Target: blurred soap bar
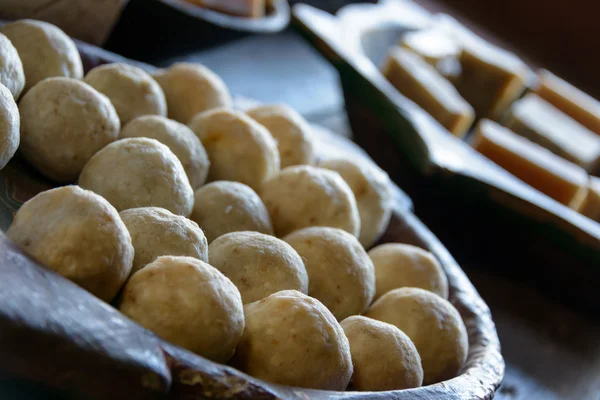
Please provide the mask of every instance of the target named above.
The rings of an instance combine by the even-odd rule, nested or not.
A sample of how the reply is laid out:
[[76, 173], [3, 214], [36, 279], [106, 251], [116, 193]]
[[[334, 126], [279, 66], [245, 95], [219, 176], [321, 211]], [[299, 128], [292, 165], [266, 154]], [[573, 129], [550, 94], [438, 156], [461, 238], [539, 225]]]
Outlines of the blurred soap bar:
[[435, 28], [414, 31], [403, 35], [399, 43], [402, 47], [411, 50], [437, 69], [441, 74], [452, 81], [460, 75], [461, 69], [459, 59], [461, 51], [461, 47], [458, 42], [447, 32], [441, 29]]
[[449, 32], [459, 43], [462, 49], [459, 59], [461, 66], [461, 73], [455, 82], [460, 94], [474, 107], [477, 117], [499, 120], [514, 101], [520, 97], [533, 77], [532, 71], [521, 59], [514, 54], [490, 43], [469, 30], [451, 17], [443, 15], [439, 17], [439, 26]]
[[505, 124], [508, 128], [548, 149], [558, 155], [581, 166], [588, 171], [595, 171], [599, 164], [600, 156], [600, 137], [589, 130], [549, 103], [533, 93], [529, 93], [513, 105]]
[[600, 223], [600, 178], [596, 177], [591, 177], [589, 183], [588, 190], [585, 195], [586, 196], [581, 196], [579, 201], [576, 201], [570, 206], [574, 209], [584, 215]]
[[383, 68], [383, 73], [390, 82], [404, 95], [416, 103], [431, 115], [453, 134], [459, 137], [463, 137], [473, 123], [474, 117], [473, 109], [460, 95], [453, 85], [432, 66], [419, 56], [410, 51], [397, 46], [390, 50], [388, 57]]
[[595, 133], [600, 135], [600, 102], [559, 77], [546, 70], [540, 70], [538, 73], [538, 81], [534, 91], [539, 96], [575, 120]]
[[483, 119], [476, 126], [472, 144], [476, 150], [523, 181], [545, 194], [563, 204], [568, 205], [576, 198], [587, 192], [588, 174], [580, 167], [558, 156], [525, 138], [518, 135], [506, 128], [490, 120]]
[[186, 0], [195, 4], [218, 11], [229, 14], [243, 17], [258, 18], [264, 17], [266, 10], [266, 0]]

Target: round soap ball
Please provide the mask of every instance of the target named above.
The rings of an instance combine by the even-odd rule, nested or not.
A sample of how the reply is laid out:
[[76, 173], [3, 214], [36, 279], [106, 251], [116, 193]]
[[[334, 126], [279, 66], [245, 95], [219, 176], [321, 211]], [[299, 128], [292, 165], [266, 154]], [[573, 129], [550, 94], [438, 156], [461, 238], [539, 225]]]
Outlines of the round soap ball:
[[260, 195], [268, 210], [271, 217], [276, 235], [283, 236], [298, 229], [313, 226], [328, 226], [342, 229], [357, 237], [360, 230], [360, 218], [355, 198], [351, 190], [338, 173], [321, 168], [309, 166], [292, 166], [284, 169], [277, 175], [265, 183], [260, 191]]
[[142, 207], [122, 211], [120, 215], [130, 234], [135, 251], [132, 272], [135, 272], [155, 260], [160, 256], [187, 256], [197, 258], [208, 263], [208, 246], [207, 241], [202, 231], [196, 223], [180, 215], [176, 215], [165, 209], [157, 207]]
[[4, 168], [17, 151], [20, 141], [20, 122], [19, 111], [12, 94], [5, 86], [0, 83], [0, 170]]
[[424, 374], [423, 384], [427, 385], [453, 378], [460, 372], [466, 360], [468, 352], [468, 337], [466, 328], [458, 311], [445, 299], [429, 291], [418, 288], [399, 288], [386, 293], [373, 304], [365, 316], [395, 325], [407, 335], [414, 343], [421, 357]]
[[357, 204], [361, 222], [359, 240], [366, 249], [376, 242], [383, 234], [387, 228], [391, 215], [392, 204], [389, 178], [387, 174], [375, 165], [360, 160], [342, 159], [330, 159], [320, 163], [320, 167], [338, 172], [349, 186], [354, 194]]
[[363, 313], [371, 303], [375, 293], [375, 277], [373, 264], [364, 249], [355, 237], [340, 229], [325, 227], [312, 227], [296, 231], [284, 238], [297, 252], [304, 262], [309, 278], [309, 295], [319, 300], [340, 320], [349, 316]]
[[78, 79], [83, 78], [83, 68], [81, 58], [74, 42], [59, 28], [49, 23], [28, 19], [23, 19], [4, 25], [0, 30], [12, 43], [17, 50], [22, 63], [25, 75], [25, 92], [42, 80], [51, 77], [64, 77]]
[[0, 33], [0, 83], [4, 85], [8, 89], [15, 100], [18, 99], [25, 86], [25, 75], [22, 62], [16, 49], [10, 40], [4, 35]]
[[176, 121], [163, 117], [155, 115], [148, 115], [136, 118], [123, 127], [120, 134], [120, 138], [142, 137], [146, 137], [155, 139], [169, 147], [172, 152], [179, 158], [187, 175], [193, 189], [200, 187], [205, 183], [210, 165], [207, 153], [200, 141], [196, 136], [193, 131], [186, 126]]
[[233, 365], [254, 377], [274, 383], [306, 388], [341, 391], [346, 389], [352, 374], [353, 369], [348, 341], [341, 327], [329, 310], [315, 299], [293, 290], [285, 290], [271, 295], [264, 299], [245, 306], [246, 328], [232, 360]]
[[154, 115], [167, 116], [167, 106], [165, 96], [159, 84], [147, 73], [139, 67], [124, 64], [115, 63], [98, 66], [89, 71], [85, 77], [85, 82], [107, 96], [114, 106], [122, 125], [142, 115]]
[[224, 181], [217, 181], [206, 185], [196, 190], [193, 211], [191, 217], [203, 230], [209, 243], [220, 236], [230, 232], [243, 231], [254, 231], [271, 235], [273, 234], [272, 224], [266, 208], [257, 193], [248, 186], [238, 182]]
[[202, 113], [193, 118], [189, 125], [201, 141], [205, 148], [211, 161], [208, 177], [208, 181], [223, 180], [238, 181], [258, 190], [264, 182], [278, 173], [280, 161], [276, 142], [267, 129], [241, 112], [221, 108]]
[[286, 105], [266, 105], [253, 108], [246, 112], [249, 116], [267, 128], [277, 142], [280, 158], [281, 168], [296, 165], [309, 164], [313, 164], [315, 160], [315, 146], [312, 137], [310, 125], [293, 109]]
[[228, 277], [240, 291], [244, 305], [245, 304], [260, 300], [276, 292], [283, 290], [296, 290], [305, 294], [308, 290], [308, 276], [303, 261], [295, 250], [287, 243], [272, 236], [256, 232], [244, 231], [228, 233], [219, 237], [211, 243], [208, 250], [210, 263]]
[[226, 86], [219, 76], [204, 66], [190, 63], [176, 63], [169, 67], [158, 72], [153, 76], [163, 89], [167, 101], [169, 117], [182, 123], [186, 124], [198, 113], [211, 109], [221, 107], [230, 107], [233, 102]]
[[216, 362], [225, 363], [231, 358], [244, 329], [244, 312], [240, 294], [234, 284], [215, 268], [197, 258], [162, 256], [131, 276], [124, 288], [119, 308], [122, 313], [166, 340]]
[[66, 186], [42, 192], [24, 203], [18, 211], [7, 233], [8, 237], [24, 249], [23, 250], [42, 264], [87, 290], [101, 299], [108, 302], [114, 298], [130, 274], [134, 252], [130, 236], [117, 211], [106, 200], [90, 191], [84, 190], [77, 186]]
[[448, 299], [448, 283], [446, 275], [439, 262], [433, 254], [418, 247], [406, 244], [394, 243], [388, 243], [377, 246], [368, 252], [375, 268], [376, 284], [376, 291], [375, 300], [391, 290], [403, 287], [414, 287], [428, 290], [444, 298]]
[[419, 353], [410, 338], [403, 332], [393, 325], [361, 316], [351, 316], [342, 321], [341, 325], [349, 341], [351, 354], [354, 367], [354, 371], [351, 383], [353, 389], [360, 391], [382, 391], [415, 388], [421, 386], [423, 379], [423, 370]]
[[79, 178], [80, 186], [93, 191], [105, 198], [120, 211], [132, 208], [153, 206], [165, 208], [175, 214], [187, 216], [191, 214], [194, 201], [194, 194], [180, 161], [167, 147], [154, 139], [146, 138], [125, 138], [112, 143], [96, 153], [84, 167]]
[[59, 182], [69, 182], [75, 180], [84, 166], [96, 152], [117, 139], [120, 128], [120, 123], [115, 110], [108, 98], [90, 86], [76, 79], [59, 77], [45, 79], [37, 84], [23, 96], [18, 106], [21, 116], [21, 152], [28, 161], [43, 174]]

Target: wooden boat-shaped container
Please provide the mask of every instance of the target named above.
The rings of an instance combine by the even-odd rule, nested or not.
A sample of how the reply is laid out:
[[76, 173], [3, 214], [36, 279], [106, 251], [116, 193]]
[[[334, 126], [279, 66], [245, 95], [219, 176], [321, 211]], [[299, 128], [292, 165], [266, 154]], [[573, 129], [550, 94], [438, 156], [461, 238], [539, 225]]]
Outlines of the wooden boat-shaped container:
[[[448, 277], [451, 301], [460, 313], [467, 327], [470, 347], [466, 364], [458, 376], [450, 380], [415, 389], [386, 392], [330, 392], [287, 387], [272, 384], [252, 378], [228, 366], [214, 363], [164, 341], [125, 317], [112, 307], [28, 257], [4, 235], [0, 235], [0, 373], [0, 392], [14, 394], [19, 398], [45, 398], [52, 396], [93, 399], [310, 399], [332, 398], [345, 400], [390, 399], [404, 400], [421, 399], [491, 399], [501, 383], [504, 373], [504, 364], [496, 331], [489, 309], [459, 266], [443, 245], [412, 212], [412, 201], [394, 185], [394, 212], [388, 228], [381, 242], [397, 242], [414, 244], [433, 252], [440, 261]], [[54, 186], [39, 175], [17, 155], [0, 174], [0, 229], [6, 232], [14, 213], [22, 203], [40, 191]], [[353, 157], [368, 158], [364, 151], [348, 140], [316, 127], [315, 131], [321, 155], [349, 154]], [[83, 43], [78, 43], [86, 70], [103, 63], [131, 61]], [[149, 70], [154, 68], [144, 64], [134, 63]]]
[[[379, 4], [355, 4], [344, 7], [334, 16], [304, 4], [295, 5], [292, 12], [294, 24], [309, 42], [338, 70], [349, 119], [356, 141], [390, 174], [415, 201], [424, 220], [455, 252], [468, 254], [468, 258], [495, 270], [527, 281], [560, 300], [592, 312], [600, 312], [600, 302], [596, 283], [600, 278], [600, 225], [532, 188], [471, 148], [468, 144], [452, 135], [421, 108], [398, 92], [385, 78], [378, 68], [390, 47], [397, 42], [402, 33], [427, 26], [432, 15], [410, 1], [383, 1]], [[493, 258], [489, 254], [500, 255]]]
[[267, 14], [261, 18], [248, 18], [231, 15], [201, 7], [185, 0], [130, 0], [121, 15], [104, 47], [112, 51], [134, 59], [143, 60], [153, 60], [160, 51], [160, 58], [216, 46], [252, 34], [265, 34], [279, 32], [287, 27], [290, 19], [290, 10], [287, 0], [268, 0]]

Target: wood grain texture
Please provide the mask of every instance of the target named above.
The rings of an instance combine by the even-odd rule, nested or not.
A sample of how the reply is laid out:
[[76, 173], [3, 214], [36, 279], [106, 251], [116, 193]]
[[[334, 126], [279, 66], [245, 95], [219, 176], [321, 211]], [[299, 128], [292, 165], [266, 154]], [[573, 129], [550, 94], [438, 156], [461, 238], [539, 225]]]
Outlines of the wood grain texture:
[[471, 259], [467, 264], [467, 273], [492, 310], [502, 345], [502, 351], [507, 363], [507, 371], [503, 384], [495, 398], [499, 400], [600, 400], [600, 321], [594, 320], [550, 299], [538, 290], [523, 283], [517, 283], [499, 275], [483, 271], [477, 265], [477, 260]]
[[2, 234], [0, 241], [0, 324], [0, 369], [18, 376], [26, 377], [54, 388], [64, 389], [96, 398], [161, 398], [170, 386], [171, 376], [157, 339], [123, 316], [119, 312], [67, 280], [45, 268], [41, 267], [21, 252], [22, 251]]

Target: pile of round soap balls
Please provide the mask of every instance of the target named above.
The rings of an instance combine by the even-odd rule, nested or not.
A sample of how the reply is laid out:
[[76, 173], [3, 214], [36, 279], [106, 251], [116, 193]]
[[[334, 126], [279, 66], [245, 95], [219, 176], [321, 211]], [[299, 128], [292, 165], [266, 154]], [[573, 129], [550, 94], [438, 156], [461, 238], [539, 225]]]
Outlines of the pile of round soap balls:
[[151, 76], [140, 68], [119, 64], [100, 66], [83, 75], [81, 60], [73, 42], [55, 26], [25, 19], [2, 27], [0, 38], [0, 127], [2, 148], [0, 167], [4, 167], [19, 146], [21, 153], [40, 173], [58, 183], [72, 184], [43, 192], [28, 200], [17, 213], [7, 235], [34, 259], [103, 300], [117, 304], [121, 312], [164, 339], [217, 362], [228, 363], [255, 377], [274, 383], [326, 390], [390, 390], [416, 387], [448, 379], [459, 373], [466, 359], [468, 344], [466, 330], [458, 311], [448, 302], [448, 283], [442, 267], [432, 254], [410, 245], [384, 244], [367, 251], [381, 236], [389, 223], [392, 204], [387, 175], [366, 159], [335, 158], [317, 159], [317, 141], [309, 125], [298, 113], [284, 105], [259, 106], [245, 112], [233, 110], [228, 89], [216, 74], [199, 65], [176, 64]]

